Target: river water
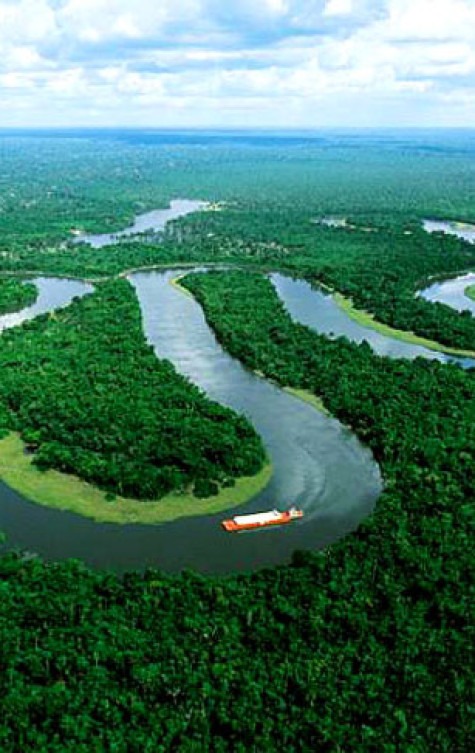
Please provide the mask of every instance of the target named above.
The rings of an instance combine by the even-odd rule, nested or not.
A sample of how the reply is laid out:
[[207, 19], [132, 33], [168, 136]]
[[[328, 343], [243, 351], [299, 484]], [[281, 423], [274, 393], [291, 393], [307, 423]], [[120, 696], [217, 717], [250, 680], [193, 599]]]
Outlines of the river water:
[[0, 317], [0, 332], [11, 327], [17, 326], [42, 314], [65, 307], [72, 301], [74, 297], [80, 297], [93, 291], [93, 287], [90, 285], [77, 280], [63, 279], [55, 278], [39, 277], [34, 280], [38, 293], [35, 303], [19, 312], [6, 315]]
[[[232, 513], [185, 519], [159, 526], [100, 524], [74, 514], [50, 509], [29, 502], [3, 484], [0, 488], [0, 529], [7, 534], [7, 545], [36, 552], [48, 559], [79, 558], [94, 566], [120, 570], [154, 565], [172, 572], [188, 567], [207, 573], [223, 573], [288, 562], [294, 550], [300, 548], [318, 549], [327, 545], [354, 529], [372, 510], [381, 490], [379, 470], [370, 453], [338, 422], [249, 372], [222, 350], [206, 323], [200, 305], [168, 284], [175, 272], [136, 273], [130, 277], [141, 305], [145, 334], [159, 357], [166, 357], [213, 399], [247, 415], [262, 437], [274, 467], [274, 474], [267, 488], [249, 503], [238, 508], [240, 513], [299, 504], [306, 512], [304, 519], [288, 527], [232, 536], [221, 530], [220, 521]], [[51, 291], [51, 309], [57, 305], [59, 288], [65, 281], [41, 278], [42, 301]], [[74, 294], [79, 292], [75, 283]]]
[[[465, 293], [466, 288], [475, 284], [475, 272], [470, 272], [448, 280], [437, 282], [420, 292], [420, 295], [430, 302], [440, 302], [452, 307], [460, 312], [468, 311], [475, 316], [475, 301], [468, 297]], [[446, 221], [424, 220], [423, 223], [424, 229], [428, 232], [442, 232], [454, 235], [471, 243], [475, 243], [475, 226]]]
[[427, 300], [433, 302], [440, 302], [452, 307], [460, 312], [467, 311], [475, 316], [475, 301], [468, 297], [465, 293], [465, 289], [470, 286], [475, 285], [475, 273], [469, 273], [444, 281], [435, 283], [420, 293]]
[[425, 231], [430, 233], [441, 232], [451, 234], [470, 242], [475, 242], [475, 225], [439, 220], [423, 219], [423, 226]]
[[351, 319], [337, 304], [331, 295], [313, 287], [307, 282], [303, 280], [295, 280], [279, 273], [269, 275], [275, 289], [290, 315], [296, 321], [322, 334], [332, 337], [344, 336], [350, 340], [359, 343], [366, 341], [377, 354], [392, 358], [402, 358], [413, 359], [419, 356], [444, 362], [456, 363], [464, 368], [475, 367], [475, 359], [454, 357], [443, 353], [407, 343], [385, 336], [370, 328], [364, 327]]
[[84, 234], [76, 236], [73, 241], [75, 243], [86, 243], [97, 249], [111, 245], [125, 238], [149, 231], [159, 232], [163, 230], [169, 221], [185, 216], [191, 213], [203, 210], [207, 206], [206, 202], [183, 199], [171, 200], [169, 208], [165, 209], [155, 210], [145, 213], [136, 216], [133, 224], [129, 227], [122, 230], [111, 233], [99, 234]]

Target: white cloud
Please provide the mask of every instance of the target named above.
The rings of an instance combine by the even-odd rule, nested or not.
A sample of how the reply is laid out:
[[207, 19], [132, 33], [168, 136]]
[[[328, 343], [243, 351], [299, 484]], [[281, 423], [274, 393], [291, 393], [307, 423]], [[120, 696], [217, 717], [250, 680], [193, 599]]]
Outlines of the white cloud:
[[56, 34], [56, 13], [47, 0], [20, 0], [13, 3], [0, 2], [0, 44], [8, 42], [12, 44], [26, 44], [30, 42], [39, 42], [47, 35]]
[[352, 0], [328, 0], [323, 11], [323, 15], [329, 17], [334, 16], [338, 16], [351, 14], [353, 10], [353, 4]]
[[448, 40], [458, 39], [475, 38], [475, 2], [471, 0], [393, 0], [390, 4], [390, 13], [385, 25], [385, 31], [391, 39]]
[[454, 101], [453, 122], [475, 125], [475, 0], [254, 0], [159, 0], [50, 0], [0, 0], [0, 125], [21, 119], [26, 109], [37, 122], [45, 122], [59, 110], [77, 124], [77, 113], [92, 113], [99, 122], [141, 122], [155, 113], [161, 118], [202, 124], [202, 120], [250, 124], [286, 124], [353, 123], [372, 118], [376, 125], [396, 118], [409, 123], [420, 116], [445, 119], [452, 116], [446, 104]]

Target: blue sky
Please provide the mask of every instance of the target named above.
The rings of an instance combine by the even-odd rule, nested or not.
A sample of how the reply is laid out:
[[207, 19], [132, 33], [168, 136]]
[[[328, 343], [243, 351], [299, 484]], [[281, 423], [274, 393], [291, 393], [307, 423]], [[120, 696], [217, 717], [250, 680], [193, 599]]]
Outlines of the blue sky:
[[311, 127], [328, 126], [475, 126], [475, 0], [0, 0], [0, 126], [111, 126], [198, 127], [207, 126]]

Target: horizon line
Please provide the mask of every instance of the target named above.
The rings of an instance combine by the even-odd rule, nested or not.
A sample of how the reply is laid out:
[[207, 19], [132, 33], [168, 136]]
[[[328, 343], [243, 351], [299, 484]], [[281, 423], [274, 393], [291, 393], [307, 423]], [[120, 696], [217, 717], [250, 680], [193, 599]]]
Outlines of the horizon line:
[[365, 125], [357, 126], [333, 125], [311, 126], [266, 126], [232, 125], [228, 126], [214, 125], [177, 125], [169, 126], [109, 124], [105, 125], [59, 125], [0, 125], [0, 131], [52, 131], [67, 130], [71, 131], [102, 130], [161, 131], [165, 132], [184, 131], [217, 131], [221, 132], [238, 131], [294, 132], [299, 131], [315, 132], [322, 131], [383, 131], [420, 130], [418, 131], [443, 130], [453, 130], [468, 131], [475, 130], [475, 125]]

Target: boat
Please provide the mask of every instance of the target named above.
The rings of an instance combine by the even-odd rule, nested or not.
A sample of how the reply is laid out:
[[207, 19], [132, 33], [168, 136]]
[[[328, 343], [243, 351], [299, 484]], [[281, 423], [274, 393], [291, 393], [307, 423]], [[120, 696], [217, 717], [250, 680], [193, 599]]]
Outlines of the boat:
[[276, 509], [269, 511], [244, 515], [236, 516], [234, 518], [222, 521], [222, 527], [228, 532], [236, 532], [271, 526], [288, 524], [303, 517], [303, 511], [294, 506], [285, 511], [280, 511]]

